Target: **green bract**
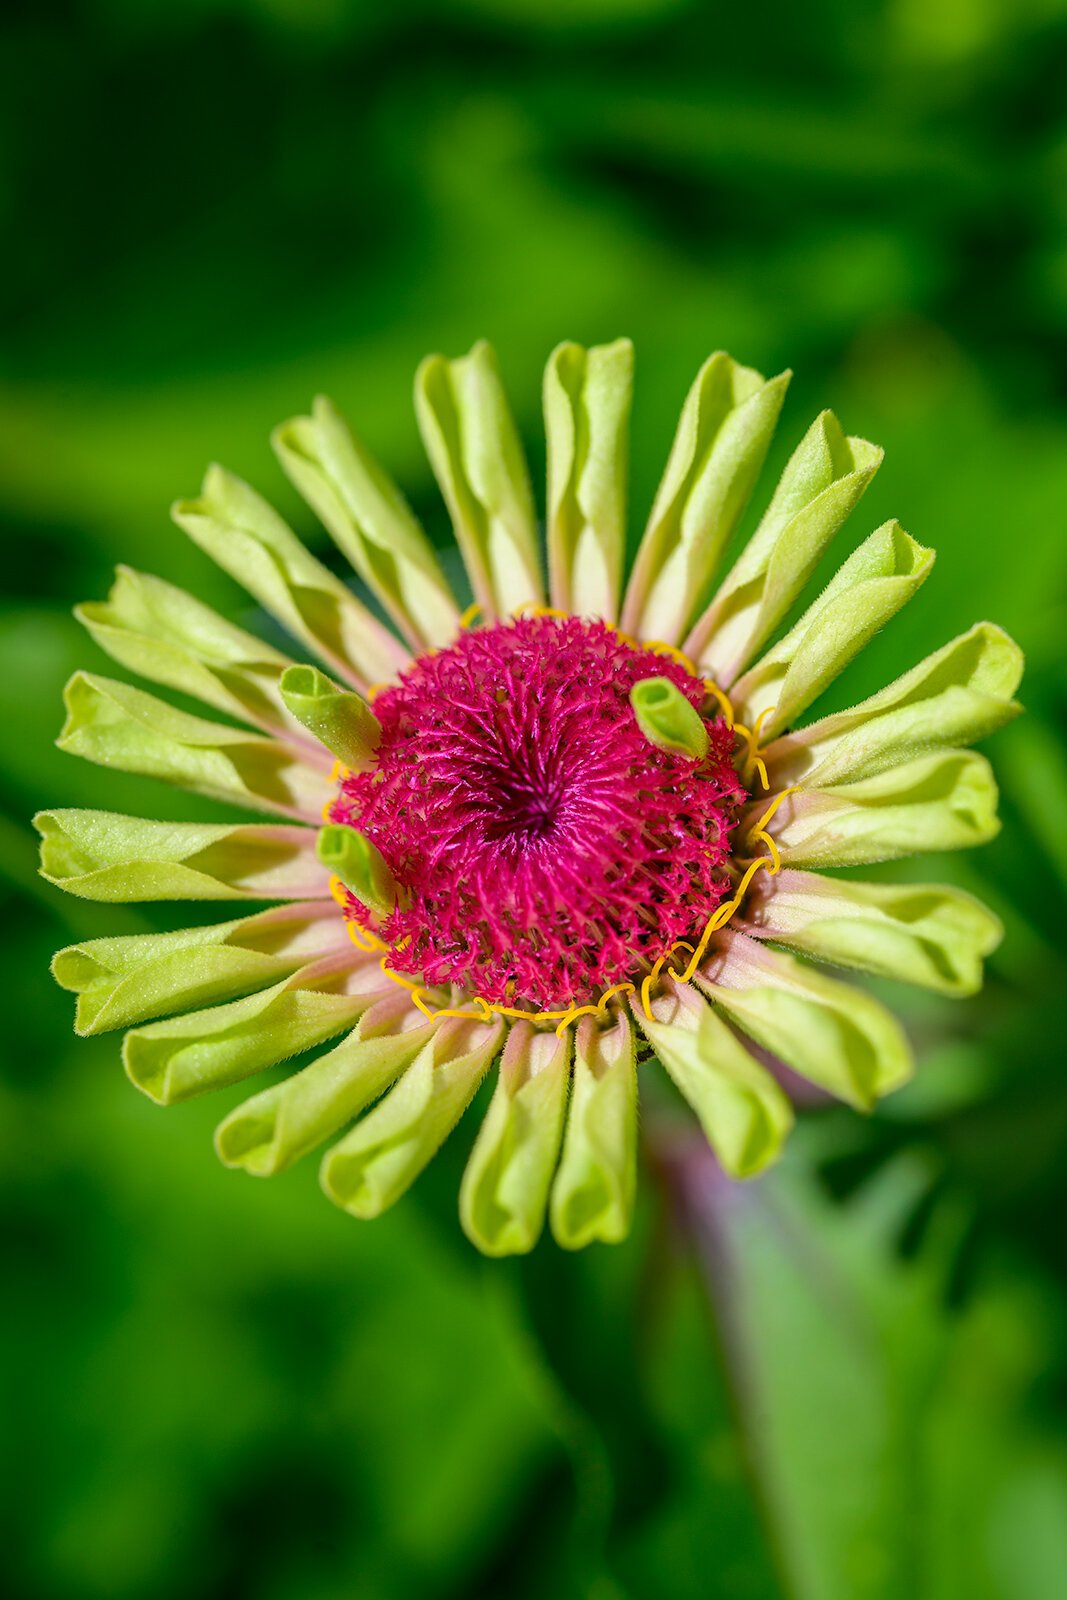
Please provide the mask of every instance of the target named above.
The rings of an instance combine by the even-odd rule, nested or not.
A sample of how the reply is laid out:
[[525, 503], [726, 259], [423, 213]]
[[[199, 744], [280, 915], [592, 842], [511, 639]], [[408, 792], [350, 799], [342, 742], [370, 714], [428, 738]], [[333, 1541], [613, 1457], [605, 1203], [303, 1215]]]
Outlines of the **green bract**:
[[685, 755], [694, 760], [702, 760], [708, 749], [708, 736], [702, 717], [676, 686], [667, 678], [658, 677], [642, 680], [632, 689], [630, 699], [638, 725], [648, 740], [657, 747]]
[[332, 873], [370, 910], [384, 917], [392, 910], [398, 898], [399, 891], [391, 872], [380, 851], [369, 838], [354, 828], [345, 825], [329, 824], [320, 830], [317, 843], [318, 860]]
[[353, 691], [340, 689], [323, 672], [311, 665], [292, 665], [283, 672], [279, 681], [279, 693], [288, 712], [331, 753], [347, 767], [354, 770], [370, 766], [380, 738], [380, 726], [366, 702]]
[[[277, 457], [354, 571], [347, 580], [312, 555], [260, 495], [220, 467], [209, 468], [200, 495], [174, 506], [175, 521], [266, 610], [292, 644], [276, 649], [163, 580], [121, 567], [108, 599], [79, 606], [77, 617], [120, 668], [204, 705], [202, 717], [127, 682], [80, 672], [68, 684], [61, 747], [112, 771], [157, 778], [268, 819], [172, 822], [61, 808], [40, 812], [41, 870], [48, 882], [90, 901], [240, 901], [239, 915], [201, 927], [82, 940], [54, 957], [55, 979], [75, 995], [78, 1033], [127, 1029], [121, 1053], [132, 1082], [166, 1105], [312, 1054], [234, 1107], [216, 1130], [217, 1153], [227, 1165], [261, 1177], [279, 1172], [332, 1139], [320, 1169], [326, 1195], [355, 1218], [376, 1217], [412, 1185], [499, 1062], [467, 1159], [458, 1206], [466, 1236], [490, 1257], [531, 1251], [546, 1227], [567, 1250], [625, 1237], [636, 1205], [638, 1086], [654, 1051], [730, 1178], [751, 1179], [778, 1156], [794, 1118], [782, 1064], [839, 1100], [866, 1111], [911, 1075], [910, 1045], [890, 1012], [862, 987], [822, 973], [816, 962], [919, 985], [944, 997], [973, 994], [1002, 929], [980, 901], [946, 884], [862, 882], [826, 871], [981, 844], [996, 833], [997, 790], [989, 762], [967, 748], [1017, 715], [1022, 653], [994, 623], [980, 622], [848, 710], [811, 716], [820, 696], [928, 578], [934, 557], [891, 520], [857, 543], [822, 592], [809, 592], [814, 573], [880, 466], [883, 453], [824, 411], [798, 442], [752, 536], [714, 586], [771, 442], [790, 374], [769, 379], [720, 352], [704, 362], [686, 400], [654, 504], [627, 576], [627, 447], [634, 349], [622, 339], [595, 348], [562, 342], [548, 359], [543, 388], [547, 459], [544, 555], [525, 457], [494, 354], [483, 342], [462, 358], [428, 357], [415, 376], [416, 418], [465, 563], [470, 593], [453, 594], [435, 550], [400, 492], [329, 400], [275, 431]], [[411, 904], [412, 873], [366, 816], [335, 806], [339, 783], [370, 784], [396, 727], [379, 695], [422, 655], [451, 647], [465, 627], [493, 626], [546, 603], [549, 612], [599, 620], [664, 658], [664, 672], [638, 681], [624, 710], [646, 736], [649, 762], [682, 754], [705, 782], [710, 748], [731, 748], [742, 789], [720, 904], [655, 961], [634, 958], [604, 919], [605, 987], [537, 1014], [518, 994], [493, 1004], [453, 983], [427, 986], [383, 936], [393, 910]], [[654, 919], [677, 840], [657, 836], [646, 909]], [[404, 803], [418, 814], [421, 753], [414, 751]], [[666, 675], [668, 658], [692, 671], [691, 695]], [[477, 809], [481, 769], [474, 762], [464, 800]], [[517, 749], [516, 782], [531, 781]]]

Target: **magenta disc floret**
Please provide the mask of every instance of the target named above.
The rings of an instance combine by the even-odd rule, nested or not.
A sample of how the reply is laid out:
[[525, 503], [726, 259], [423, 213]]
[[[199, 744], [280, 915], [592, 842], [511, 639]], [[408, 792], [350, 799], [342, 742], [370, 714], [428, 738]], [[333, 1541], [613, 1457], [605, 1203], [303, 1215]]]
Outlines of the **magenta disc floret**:
[[733, 734], [724, 721], [708, 712], [708, 754], [700, 762], [653, 747], [638, 728], [628, 697], [634, 684], [651, 676], [667, 676], [703, 714], [706, 695], [701, 681], [673, 660], [625, 640], [603, 622], [532, 615], [465, 633], [451, 647], [423, 656], [373, 703], [383, 731], [374, 768], [343, 778], [330, 820], [359, 827], [380, 849], [402, 890], [403, 903], [381, 924], [351, 895], [345, 911], [390, 944], [387, 967], [494, 1003], [544, 1009], [590, 1003], [612, 984], [639, 978], [675, 941], [695, 937], [729, 892], [728, 861], [732, 833], [745, 792], [732, 762]]

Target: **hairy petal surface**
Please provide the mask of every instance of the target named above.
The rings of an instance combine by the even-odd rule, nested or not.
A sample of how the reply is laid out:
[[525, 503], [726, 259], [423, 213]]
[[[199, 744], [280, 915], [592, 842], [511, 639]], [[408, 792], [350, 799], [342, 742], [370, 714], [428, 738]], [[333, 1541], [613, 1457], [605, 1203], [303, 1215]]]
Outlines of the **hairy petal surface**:
[[349, 942], [334, 905], [326, 900], [277, 907], [248, 917], [191, 929], [89, 940], [62, 950], [53, 958], [52, 973], [62, 987], [78, 995], [75, 1030], [82, 1035], [95, 1034], [242, 995], [285, 978], [317, 957], [346, 949]]
[[770, 1072], [755, 1059], [724, 1020], [691, 985], [669, 982], [651, 1004], [651, 1020], [638, 1003], [632, 1007], [639, 1025], [655, 1049], [657, 1056], [698, 1118], [711, 1147], [729, 1176], [739, 1179], [755, 1176], [777, 1158], [794, 1120], [790, 1102]]
[[38, 814], [33, 821], [41, 836], [41, 873], [48, 881], [82, 898], [113, 902], [137, 902], [161, 900], [306, 899], [329, 896], [329, 875], [315, 859], [315, 832], [300, 826], [268, 824], [206, 824], [157, 822], [96, 810], [59, 809]]
[[696, 981], [741, 1030], [804, 1077], [857, 1109], [870, 1109], [878, 1098], [901, 1086], [912, 1075], [913, 1063], [906, 1037], [894, 1017], [869, 994], [827, 976], [740, 933], [723, 932], [715, 955], [698, 972]]
[[777, 810], [767, 829], [776, 838], [783, 863], [799, 866], [822, 867], [863, 865], [920, 853], [968, 848], [988, 842], [999, 830], [997, 813], [998, 792], [989, 762], [975, 752], [950, 750], [919, 757], [867, 779], [821, 788], [805, 788], [788, 796]]
[[309, 745], [300, 747], [196, 717], [127, 684], [90, 674], [76, 673], [64, 691], [68, 717], [57, 741], [58, 747], [103, 766], [165, 781], [228, 804], [315, 821], [326, 796], [327, 756]]
[[821, 874], [785, 869], [775, 877], [758, 875], [744, 906], [744, 929], [757, 937], [781, 943], [814, 959], [914, 984], [953, 996], [973, 995], [982, 985], [982, 962], [999, 944], [1003, 931], [999, 920], [978, 900], [958, 889], [943, 885], [880, 884], [829, 878]]
[[637, 1081], [634, 1031], [627, 1016], [621, 1011], [612, 1025], [605, 1028], [597, 1017], [585, 1016], [578, 1023], [575, 1038], [575, 1058], [561, 1162], [551, 1191], [550, 1218], [553, 1236], [562, 1247], [576, 1250], [595, 1240], [617, 1242], [629, 1232], [636, 1184]]
[[549, 359], [544, 376], [544, 407], [548, 473], [547, 540], [551, 604], [572, 614], [616, 621], [626, 542], [627, 437], [632, 393], [633, 345], [622, 338], [609, 345], [587, 349], [575, 343], [560, 344]]
[[712, 355], [700, 370], [688, 396], [627, 589], [622, 618], [623, 627], [638, 638], [663, 640], [674, 645], [681, 640], [724, 548], [743, 511], [765, 458], [791, 375], [788, 371], [769, 381], [721, 352]]
[[208, 469], [199, 498], [178, 501], [171, 510], [174, 520], [213, 560], [241, 584], [282, 626], [355, 687], [362, 690], [391, 678], [408, 661], [408, 652], [338, 578], [312, 556], [279, 515], [244, 482], [216, 465]]
[[464, 1112], [499, 1049], [504, 1029], [501, 1022], [483, 1023], [452, 1019], [441, 1026], [423, 1047], [397, 1084], [355, 1128], [325, 1155], [321, 1170], [322, 1186], [331, 1200], [355, 1217], [374, 1218], [395, 1203], [428, 1164]]
[[228, 1085], [320, 1044], [351, 1026], [386, 988], [376, 961], [358, 957], [352, 947], [341, 957], [334, 955], [301, 967], [295, 974], [263, 991], [240, 1000], [147, 1025], [127, 1033], [123, 1046], [123, 1063], [132, 1082], [158, 1104], [169, 1105], [207, 1091]]
[[455, 635], [459, 612], [431, 545], [399, 490], [357, 438], [331, 402], [321, 395], [314, 401], [312, 417], [296, 417], [274, 431], [274, 448], [290, 480], [313, 508], [337, 544], [416, 650], [442, 645]]
[[387, 1090], [434, 1036], [440, 1024], [425, 1020], [410, 1004], [406, 995], [394, 990], [370, 1005], [346, 1039], [309, 1065], [237, 1106], [218, 1126], [215, 1137], [216, 1150], [223, 1163], [256, 1176], [275, 1176], [331, 1137]]
[[538, 1033], [528, 1023], [518, 1022], [511, 1029], [501, 1058], [496, 1089], [466, 1167], [460, 1191], [460, 1219], [469, 1238], [485, 1255], [500, 1256], [528, 1252], [536, 1243], [542, 1231], [551, 1180], [559, 1154], [569, 1077], [570, 1034]]
[[787, 465], [770, 504], [751, 539], [683, 646], [702, 674], [728, 689], [780, 622], [809, 579], [823, 551], [854, 508], [883, 459], [883, 452], [863, 439], [845, 436], [835, 416], [827, 410], [814, 422]]
[[994, 624], [980, 622], [863, 703], [775, 740], [763, 753], [773, 785], [785, 787], [800, 782], [823, 785], [867, 777], [930, 750], [973, 743], [992, 734], [1022, 710], [1013, 697], [1022, 678], [1023, 654], [1011, 638]]
[[127, 669], [151, 681], [196, 698], [222, 712], [289, 739], [302, 740], [303, 732], [285, 710], [278, 691], [279, 676], [290, 664], [289, 658], [254, 636], [234, 626], [191, 595], [161, 579], [120, 565], [107, 601], [78, 605], [73, 612], [99, 646]]
[[739, 715], [750, 726], [762, 716], [764, 737], [772, 737], [787, 727], [822, 693], [872, 637], [915, 594], [931, 570], [935, 554], [908, 536], [895, 521], [878, 528], [850, 557], [789, 633], [737, 682], [730, 694]]
[[451, 361], [442, 356], [430, 356], [419, 366], [415, 383], [416, 414], [426, 450], [448, 508], [475, 596], [486, 618], [505, 617], [525, 604], [540, 602], [543, 597], [536, 518], [528, 470], [491, 346], [482, 341], [465, 357]]

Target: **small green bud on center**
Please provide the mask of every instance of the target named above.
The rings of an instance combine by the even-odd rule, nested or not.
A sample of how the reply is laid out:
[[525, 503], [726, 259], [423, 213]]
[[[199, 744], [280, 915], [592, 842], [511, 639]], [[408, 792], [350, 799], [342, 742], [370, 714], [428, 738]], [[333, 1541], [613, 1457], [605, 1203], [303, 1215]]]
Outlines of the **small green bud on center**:
[[694, 760], [703, 760], [708, 750], [708, 735], [701, 716], [671, 680], [661, 676], [640, 680], [631, 690], [630, 699], [640, 731], [651, 743], [664, 750], [684, 755]]
[[385, 917], [394, 910], [401, 892], [383, 856], [370, 839], [356, 829], [343, 824], [328, 824], [319, 831], [316, 848], [319, 861], [332, 873], [365, 905], [376, 914]]
[[362, 770], [370, 765], [380, 739], [380, 725], [367, 703], [354, 691], [341, 689], [316, 667], [309, 665], [294, 665], [284, 670], [280, 682], [281, 697], [288, 711], [334, 755], [351, 770]]

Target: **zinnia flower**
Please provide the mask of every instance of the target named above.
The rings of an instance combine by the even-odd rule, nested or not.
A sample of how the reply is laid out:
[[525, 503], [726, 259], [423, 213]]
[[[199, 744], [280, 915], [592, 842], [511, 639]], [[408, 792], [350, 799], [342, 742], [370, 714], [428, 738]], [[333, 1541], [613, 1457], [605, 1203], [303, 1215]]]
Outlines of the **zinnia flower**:
[[122, 567], [108, 600], [77, 610], [93, 638], [127, 670], [203, 702], [217, 715], [201, 719], [127, 683], [79, 672], [68, 685], [61, 747], [112, 768], [158, 777], [277, 820], [189, 824], [64, 809], [39, 815], [44, 876], [72, 893], [100, 901], [209, 900], [277, 903], [210, 926], [79, 943], [54, 958], [57, 981], [76, 994], [79, 1033], [127, 1027], [122, 1059], [134, 1084], [167, 1105], [339, 1042], [233, 1109], [216, 1132], [223, 1162], [271, 1175], [340, 1133], [321, 1164], [325, 1193], [357, 1218], [375, 1217], [404, 1193], [451, 1132], [495, 1062], [497, 1079], [461, 1183], [461, 1221], [474, 1244], [494, 1255], [531, 1249], [548, 1213], [556, 1240], [570, 1248], [626, 1235], [635, 1188], [638, 1066], [651, 1049], [695, 1113], [725, 1171], [748, 1178], [776, 1158], [793, 1118], [779, 1063], [860, 1110], [907, 1080], [913, 1066], [902, 1027], [871, 995], [815, 966], [827, 962], [957, 995], [973, 992], [1001, 931], [989, 910], [956, 888], [827, 877], [823, 870], [981, 844], [996, 832], [996, 787], [987, 761], [965, 748], [1013, 716], [1022, 655], [998, 627], [980, 622], [860, 705], [805, 721], [820, 694], [927, 579], [934, 557], [891, 521], [870, 534], [790, 627], [782, 624], [878, 467], [882, 453], [823, 412], [800, 441], [752, 537], [709, 600], [709, 587], [762, 466], [787, 385], [714, 354], [695, 379], [629, 579], [624, 581], [626, 453], [633, 348], [621, 340], [600, 348], [560, 345], [546, 367], [548, 598], [529, 478], [491, 349], [480, 343], [465, 359], [428, 358], [416, 378], [417, 418], [474, 593], [464, 611], [405, 501], [327, 400], [276, 430], [277, 455], [395, 631], [303, 546], [254, 490], [216, 466], [174, 518], [318, 663], [295, 661], [167, 583]]

